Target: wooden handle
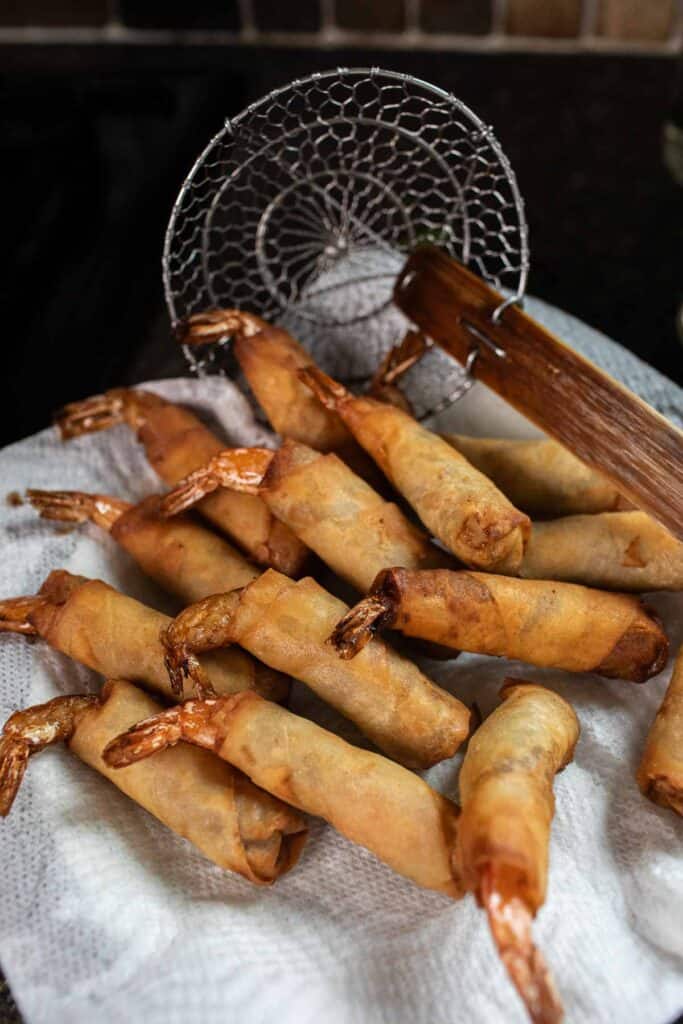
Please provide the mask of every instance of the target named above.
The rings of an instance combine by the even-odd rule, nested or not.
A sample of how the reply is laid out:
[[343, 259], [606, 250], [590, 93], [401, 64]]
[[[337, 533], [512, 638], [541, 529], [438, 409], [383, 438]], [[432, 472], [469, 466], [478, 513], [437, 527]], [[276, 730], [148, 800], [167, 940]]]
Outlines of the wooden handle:
[[434, 246], [424, 245], [414, 251], [396, 282], [394, 301], [415, 324], [463, 364], [474, 347], [479, 349], [473, 374], [541, 428], [607, 477], [638, 506], [650, 513], [679, 538], [683, 540], [683, 434], [637, 396], [566, 345], [514, 305], [506, 308], [496, 324], [491, 317], [504, 299], [485, 282]]

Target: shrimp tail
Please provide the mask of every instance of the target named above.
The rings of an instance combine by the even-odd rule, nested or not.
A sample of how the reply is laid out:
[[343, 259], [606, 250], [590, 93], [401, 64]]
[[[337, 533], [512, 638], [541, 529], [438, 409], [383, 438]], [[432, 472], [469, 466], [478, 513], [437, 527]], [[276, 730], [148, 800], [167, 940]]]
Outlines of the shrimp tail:
[[35, 489], [29, 489], [26, 493], [29, 502], [39, 513], [42, 518], [63, 522], [78, 523], [89, 521], [108, 531], [123, 513], [132, 507], [131, 503], [107, 496], [76, 491], [54, 491]]
[[232, 308], [228, 309], [217, 308], [198, 313], [181, 320], [176, 325], [174, 331], [176, 339], [180, 344], [199, 345], [220, 342], [234, 336], [251, 337], [267, 328], [267, 323], [253, 314]]
[[333, 412], [338, 412], [351, 397], [348, 391], [340, 384], [327, 375], [318, 367], [312, 364], [298, 370], [298, 378], [312, 391], [324, 407]]
[[72, 735], [80, 717], [86, 710], [99, 704], [100, 698], [93, 695], [58, 696], [47, 703], [16, 712], [6, 722], [0, 740], [0, 816], [5, 816], [9, 813], [24, 776], [29, 757], [56, 742], [68, 740]]
[[104, 394], [68, 404], [56, 413], [54, 419], [63, 440], [68, 440], [87, 434], [105, 430], [113, 426], [124, 423], [137, 430], [143, 425], [151, 408], [167, 404], [161, 397], [146, 391], [129, 389], [113, 389]]
[[190, 474], [163, 498], [160, 504], [160, 510], [163, 516], [173, 516], [196, 504], [204, 497], [221, 487], [257, 496], [260, 485], [273, 457], [273, 452], [267, 449], [254, 447], [226, 449], [215, 456], [204, 466]]
[[483, 873], [480, 890], [481, 901], [486, 910], [492, 934], [501, 959], [511, 980], [523, 1001], [533, 1024], [559, 1024], [563, 1017], [563, 1008], [551, 973], [539, 949], [534, 945], [531, 933], [532, 913], [519, 897], [504, 898], [497, 889], [493, 869], [489, 866]]
[[336, 625], [327, 642], [333, 646], [342, 659], [349, 660], [357, 655], [386, 623], [388, 614], [393, 616], [393, 603], [383, 595], [370, 595], [355, 605]]
[[185, 740], [199, 746], [214, 750], [219, 744], [221, 738], [216, 724], [211, 720], [214, 711], [222, 706], [226, 698], [213, 697], [208, 699], [192, 700], [171, 708], [138, 723], [108, 743], [103, 752], [103, 759], [110, 767], [119, 768], [126, 767]]
[[0, 600], [0, 632], [17, 633], [29, 636], [38, 636], [38, 631], [30, 620], [33, 613], [49, 602], [45, 596], [39, 595], [24, 596]]

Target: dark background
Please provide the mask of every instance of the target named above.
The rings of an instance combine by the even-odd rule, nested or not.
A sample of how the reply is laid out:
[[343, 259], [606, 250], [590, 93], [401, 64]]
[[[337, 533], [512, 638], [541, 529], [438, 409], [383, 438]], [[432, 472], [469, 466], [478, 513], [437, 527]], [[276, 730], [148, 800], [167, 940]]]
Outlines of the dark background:
[[666, 172], [661, 157], [662, 127], [675, 105], [677, 61], [669, 57], [540, 54], [271, 50], [235, 47], [52, 46], [0, 46], [0, 96], [4, 270], [1, 277], [5, 374], [0, 443], [17, 439], [47, 425], [56, 406], [106, 388], [185, 370], [169, 336], [161, 285], [160, 258], [163, 234], [173, 200], [194, 159], [227, 116], [292, 77], [340, 64], [377, 65], [413, 73], [453, 92], [493, 126], [518, 175], [530, 226], [532, 266], [529, 290], [596, 326], [678, 381], [683, 380], [683, 351], [675, 329], [675, 313], [683, 297], [683, 190]]

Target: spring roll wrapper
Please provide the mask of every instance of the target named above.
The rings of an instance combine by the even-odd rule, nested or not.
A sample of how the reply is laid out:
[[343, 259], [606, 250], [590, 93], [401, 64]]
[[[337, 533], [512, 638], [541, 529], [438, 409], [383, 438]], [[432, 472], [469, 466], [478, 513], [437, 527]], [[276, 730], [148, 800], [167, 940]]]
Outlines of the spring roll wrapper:
[[[259, 564], [276, 566], [282, 572], [297, 574], [306, 560], [307, 550], [285, 525], [277, 520], [259, 497], [224, 489], [220, 489], [198, 502], [197, 508], [207, 519], [231, 537]], [[171, 404], [164, 404], [149, 410], [138, 435], [151, 465], [166, 484], [172, 487], [190, 473], [203, 466], [226, 446], [188, 410]]]
[[444, 567], [453, 561], [446, 553], [438, 549], [421, 530], [412, 524], [395, 504], [388, 502], [334, 454], [322, 455], [303, 444], [287, 440], [274, 456], [259, 492], [273, 513], [290, 527], [328, 566], [362, 592], [366, 592], [381, 569], [396, 565], [411, 569]]
[[630, 507], [630, 503], [607, 478], [581, 461], [563, 446], [551, 439], [521, 440], [475, 438], [454, 434], [444, 434], [444, 438], [474, 466], [493, 481], [515, 506], [531, 516], [540, 518], [604, 512]]
[[323, 452], [343, 450], [353, 447], [353, 439], [340, 418], [323, 407], [307, 387], [298, 379], [297, 371], [311, 363], [311, 357], [302, 346], [285, 331], [267, 324], [263, 330], [249, 337], [239, 335], [234, 341], [234, 353], [257, 400], [267, 416], [274, 430], [283, 437], [299, 441]]
[[381, 573], [372, 590], [389, 596], [393, 607], [386, 626], [457, 649], [520, 660], [539, 666], [561, 668], [570, 671], [590, 671], [640, 682], [663, 667], [669, 646], [661, 626], [634, 596], [599, 591], [573, 584], [526, 580], [480, 573], [439, 570], [411, 573], [398, 569]]
[[269, 884], [295, 864], [305, 842], [307, 828], [296, 812], [256, 786], [240, 772], [209, 752], [183, 743], [123, 769], [112, 769], [103, 760], [101, 754], [107, 743], [136, 723], [163, 710], [162, 706], [129, 682], [115, 680], [105, 684], [103, 705], [87, 711], [80, 718], [68, 746], [79, 758], [106, 777], [123, 792], [175, 832], [190, 841], [218, 866], [239, 873], [255, 884]]
[[504, 687], [502, 704], [492, 712], [470, 739], [459, 777], [462, 811], [458, 833], [456, 862], [466, 888], [477, 891], [483, 870], [490, 864], [498, 868], [498, 877], [505, 889], [501, 894], [505, 898], [519, 896], [534, 914], [544, 902], [547, 882], [549, 835], [554, 809], [553, 778], [571, 759], [579, 734], [578, 720], [571, 706], [558, 695], [540, 686], [522, 683]]
[[236, 596], [230, 627], [230, 637], [268, 665], [304, 682], [324, 700], [353, 722], [381, 749], [397, 760], [414, 767], [427, 767], [453, 755], [468, 733], [470, 712], [461, 702], [428, 680], [412, 662], [400, 656], [380, 641], [371, 641], [357, 657], [350, 661], [343, 661], [327, 641], [337, 621], [349, 609], [309, 577], [296, 582], [270, 569]]
[[165, 518], [158, 513], [160, 497], [153, 495], [124, 513], [117, 519], [110, 531], [116, 542], [129, 552], [146, 574], [187, 603], [192, 603], [210, 595], [245, 586], [259, 574], [259, 570], [248, 561], [221, 537], [185, 516]]
[[379, 859], [419, 885], [457, 898], [462, 895], [462, 887], [453, 872], [452, 855], [458, 820], [458, 808], [407, 769], [377, 754], [359, 749], [317, 725], [253, 695], [242, 694], [230, 700], [229, 707], [219, 713], [223, 741], [218, 753], [250, 777], [257, 785], [294, 806], [325, 819], [346, 837], [372, 851]]
[[427, 528], [465, 564], [494, 571], [516, 572], [521, 563], [530, 523], [487, 478], [472, 466], [443, 439], [424, 428], [411, 416], [398, 408], [366, 398], [352, 398], [341, 403], [340, 413], [358, 441], [375, 460], [396, 489], [405, 497]]
[[[100, 580], [86, 580], [59, 571], [51, 573], [40, 592], [50, 599], [50, 603], [37, 609], [30, 618], [41, 636], [54, 648], [107, 677], [135, 680], [175, 701], [164, 661], [165, 652], [160, 640], [160, 632], [170, 624], [170, 618], [120, 593]], [[217, 693], [232, 693], [244, 689], [254, 689], [273, 700], [285, 699], [289, 682], [239, 649], [230, 649], [210, 653], [200, 658]]]
[[579, 515], [534, 524], [520, 572], [523, 578], [574, 581], [588, 585], [628, 591], [683, 590], [683, 544], [647, 514], [639, 511], [623, 511], [589, 515]]
[[664, 698], [649, 732], [637, 776], [638, 784], [642, 792], [660, 806], [668, 807], [683, 815], [683, 646], [678, 653], [671, 679]]

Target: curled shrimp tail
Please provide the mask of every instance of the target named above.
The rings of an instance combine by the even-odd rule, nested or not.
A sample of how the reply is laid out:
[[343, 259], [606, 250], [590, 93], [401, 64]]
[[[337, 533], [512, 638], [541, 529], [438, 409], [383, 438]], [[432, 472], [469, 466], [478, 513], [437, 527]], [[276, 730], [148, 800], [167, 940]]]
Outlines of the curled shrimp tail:
[[318, 366], [310, 365], [299, 369], [298, 374], [299, 379], [311, 390], [325, 408], [336, 413], [351, 396], [345, 388], [326, 374]]
[[212, 720], [213, 713], [224, 704], [228, 698], [222, 697], [213, 697], [208, 699], [190, 700], [181, 705], [168, 709], [133, 726], [110, 742], [104, 749], [102, 757], [111, 768], [124, 768], [172, 746], [183, 740], [208, 749], [216, 749], [221, 739], [217, 725]]
[[98, 432], [119, 424], [125, 423], [133, 429], [138, 429], [146, 420], [150, 410], [169, 404], [158, 395], [141, 390], [129, 389], [113, 389], [103, 394], [66, 405], [55, 414], [55, 423], [60, 431], [63, 441], [91, 433]]
[[349, 660], [356, 656], [367, 644], [382, 626], [390, 609], [384, 597], [371, 595], [362, 600], [352, 608], [337, 624], [327, 642], [333, 646], [342, 659]]
[[38, 631], [30, 620], [32, 615], [40, 608], [49, 602], [43, 595], [32, 595], [0, 600], [0, 632], [11, 633], [17, 633], [30, 636], [38, 636]]
[[177, 698], [183, 699], [185, 680], [189, 679], [193, 686], [195, 694], [200, 698], [213, 695], [214, 691], [207, 675], [197, 657], [186, 645], [167, 642], [163, 632], [162, 641], [166, 650], [164, 658], [164, 663], [169, 679], [172, 692]]
[[198, 345], [221, 342], [235, 336], [251, 337], [267, 328], [267, 323], [253, 314], [235, 309], [213, 309], [192, 315], [178, 322], [174, 330], [176, 339], [180, 344]]
[[524, 902], [518, 897], [505, 898], [497, 891], [493, 870], [489, 867], [485, 871], [481, 884], [481, 898], [487, 914], [491, 931], [501, 959], [511, 980], [524, 1003], [533, 1024], [559, 1024], [563, 1017], [563, 1008], [551, 973], [539, 949], [534, 945], [531, 932], [532, 914]]
[[72, 735], [79, 719], [86, 710], [101, 703], [99, 697], [86, 695], [60, 696], [44, 704], [16, 712], [6, 722], [0, 741], [0, 816], [6, 816], [10, 810], [24, 776], [29, 757], [55, 742], [68, 740]]
[[176, 744], [183, 738], [182, 721], [182, 706], [167, 709], [167, 710], [138, 723], [107, 744], [102, 754], [103, 759], [110, 767], [119, 768], [128, 766]]
[[60, 432], [63, 440], [67, 440], [91, 433], [107, 429], [125, 421], [124, 406], [124, 400], [121, 395], [110, 392], [80, 401], [67, 404], [55, 414], [54, 421]]
[[42, 518], [61, 522], [76, 523], [91, 521], [101, 528], [109, 530], [123, 513], [132, 507], [131, 503], [106, 496], [76, 491], [52, 491], [36, 489], [29, 489], [26, 493], [29, 502], [39, 513]]
[[0, 817], [6, 817], [11, 809], [23, 778], [30, 754], [30, 749], [27, 743], [17, 738], [2, 736], [0, 740]]
[[221, 487], [253, 495], [258, 494], [260, 484], [273, 457], [273, 452], [267, 449], [254, 447], [226, 449], [215, 456], [204, 466], [190, 474], [162, 499], [159, 507], [163, 516], [173, 516], [193, 506], [209, 494]]
[[205, 670], [196, 657], [196, 653], [212, 651], [232, 644], [231, 623], [236, 607], [239, 603], [239, 590], [231, 593], [211, 595], [183, 610], [159, 635], [165, 651], [165, 661], [173, 693], [182, 694], [184, 678], [191, 679], [198, 694], [208, 695], [214, 692]]

